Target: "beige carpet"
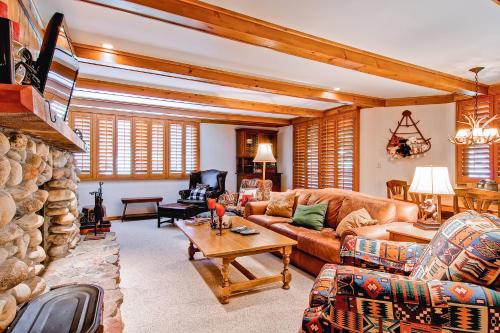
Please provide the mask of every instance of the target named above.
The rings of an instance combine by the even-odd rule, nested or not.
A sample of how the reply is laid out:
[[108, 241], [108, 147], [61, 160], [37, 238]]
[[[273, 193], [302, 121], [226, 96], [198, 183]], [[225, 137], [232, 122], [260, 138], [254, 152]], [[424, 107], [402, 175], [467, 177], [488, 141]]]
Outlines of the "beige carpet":
[[[121, 288], [124, 294], [124, 302], [121, 308], [126, 333], [155, 332], [163, 333], [168, 332], [246, 332], [298, 332], [301, 322], [302, 313], [307, 305], [308, 294], [313, 283], [313, 277], [292, 266], [292, 281], [290, 290], [281, 290], [281, 284], [270, 285], [259, 290], [230, 297], [230, 304], [222, 305], [217, 298], [220, 275], [217, 269], [218, 262], [202, 258], [200, 252], [195, 255], [196, 261], [189, 261], [187, 253], [188, 241], [178, 228], [165, 224], [158, 230], [154, 219], [144, 221], [114, 222], [112, 230], [116, 232], [120, 244]], [[240, 258], [239, 261], [257, 275], [268, 272], [275, 273], [281, 270], [282, 264], [280, 259], [270, 254], [263, 254], [250, 257]], [[241, 274], [231, 266], [231, 280], [236, 281], [245, 279]]]

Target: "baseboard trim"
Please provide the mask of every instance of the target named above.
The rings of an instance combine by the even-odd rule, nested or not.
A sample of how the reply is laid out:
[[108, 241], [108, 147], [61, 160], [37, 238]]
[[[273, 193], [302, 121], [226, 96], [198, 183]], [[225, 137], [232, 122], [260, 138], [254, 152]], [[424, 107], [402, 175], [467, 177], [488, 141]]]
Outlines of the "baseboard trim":
[[[125, 222], [131, 220], [146, 219], [157, 218], [157, 213], [139, 213], [135, 214], [127, 214], [125, 218]], [[117, 215], [115, 216], [108, 216], [105, 218], [109, 221], [113, 221], [120, 220], [121, 222], [122, 217], [121, 215]]]

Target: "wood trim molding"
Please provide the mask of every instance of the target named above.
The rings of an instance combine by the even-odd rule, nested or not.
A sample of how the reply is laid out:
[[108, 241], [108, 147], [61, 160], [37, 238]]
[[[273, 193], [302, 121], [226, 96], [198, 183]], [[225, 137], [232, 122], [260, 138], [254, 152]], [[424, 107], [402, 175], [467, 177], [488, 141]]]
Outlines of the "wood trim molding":
[[343, 106], [337, 107], [325, 110], [324, 115], [326, 117], [334, 115], [345, 112], [349, 112], [359, 110], [359, 107], [355, 105], [345, 105]]
[[173, 77], [195, 81], [209, 83], [231, 87], [288, 96], [321, 101], [335, 103], [354, 103], [365, 107], [384, 106], [384, 99], [356, 94], [331, 90], [297, 83], [275, 80], [193, 65], [156, 58], [115, 50], [110, 50], [98, 47], [83, 44], [73, 43], [76, 54], [79, 58], [101, 62], [108, 65], [119, 65], [163, 72]]
[[250, 111], [264, 112], [274, 114], [282, 114], [307, 117], [321, 117], [323, 112], [315, 109], [273, 104], [258, 102], [233, 99], [214, 96], [163, 89], [118, 83], [112, 82], [82, 78], [77, 80], [77, 88], [95, 90], [114, 93], [122, 93], [140, 96], [166, 99], [227, 108]]
[[443, 104], [455, 102], [457, 100], [457, 96], [454, 94], [447, 94], [449, 95], [444, 95], [422, 96], [414, 97], [396, 98], [386, 99], [386, 107], [397, 106], [407, 106], [418, 105], [439, 104]]
[[[217, 36], [275, 50], [284, 53], [349, 69], [394, 80], [449, 92], [471, 95], [475, 92], [475, 85], [473, 81], [369, 52], [268, 22], [196, 0], [134, 0], [117, 2], [113, 0], [82, 0], [87, 2], [161, 21]], [[479, 93], [487, 94], [488, 86], [481, 83], [479, 87]]]
[[498, 84], [491, 85], [489, 86], [488, 93], [490, 95], [496, 95], [500, 94], [500, 83], [496, 83]]
[[248, 116], [235, 114], [201, 111], [177, 108], [163, 107], [125, 103], [110, 101], [93, 100], [78, 98], [73, 98], [72, 103], [71, 110], [86, 112], [92, 112], [92, 110], [99, 110], [99, 113], [107, 113], [107, 111], [113, 114], [120, 114], [133, 113], [137, 116], [141, 116], [149, 114], [151, 116], [161, 117], [163, 116], [176, 118], [183, 117], [185, 121], [187, 117], [191, 117], [193, 121], [210, 120], [216, 122], [225, 123], [229, 121], [248, 125], [259, 124], [266, 124], [276, 126], [289, 126], [289, 119], [266, 117]]

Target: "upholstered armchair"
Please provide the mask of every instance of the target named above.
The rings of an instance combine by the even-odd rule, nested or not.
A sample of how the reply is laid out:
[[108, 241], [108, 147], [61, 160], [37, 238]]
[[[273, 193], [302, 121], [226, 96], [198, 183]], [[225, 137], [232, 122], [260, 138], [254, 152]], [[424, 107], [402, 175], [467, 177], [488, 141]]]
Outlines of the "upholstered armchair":
[[189, 189], [179, 191], [180, 199], [178, 199], [177, 203], [193, 204], [199, 206], [202, 208], [206, 208], [207, 204], [207, 200], [190, 200], [189, 197], [192, 189], [196, 188], [197, 184], [204, 184], [209, 186], [206, 192], [206, 198], [218, 198], [221, 194], [225, 192], [225, 182], [227, 174], [227, 171], [221, 171], [213, 169], [208, 170], [191, 173], [190, 178], [189, 185]]
[[244, 215], [245, 205], [242, 205], [238, 202], [239, 194], [243, 194], [245, 190], [256, 190], [255, 196], [251, 201], [268, 201], [270, 198], [271, 189], [273, 184], [271, 180], [253, 179], [242, 179], [238, 193], [225, 193], [223, 196], [219, 197], [219, 202], [226, 207], [226, 211], [231, 212], [237, 215], [242, 216]]
[[445, 222], [429, 245], [363, 239], [356, 236], [347, 236], [341, 250], [342, 265], [329, 264], [325, 265], [316, 280], [310, 295], [309, 308], [305, 310], [302, 325], [302, 332], [312, 333], [331, 332], [430, 332], [434, 333], [467, 332], [480, 332], [489, 333], [498, 332], [500, 325], [500, 276], [500, 220], [492, 215], [469, 211], [456, 215]]

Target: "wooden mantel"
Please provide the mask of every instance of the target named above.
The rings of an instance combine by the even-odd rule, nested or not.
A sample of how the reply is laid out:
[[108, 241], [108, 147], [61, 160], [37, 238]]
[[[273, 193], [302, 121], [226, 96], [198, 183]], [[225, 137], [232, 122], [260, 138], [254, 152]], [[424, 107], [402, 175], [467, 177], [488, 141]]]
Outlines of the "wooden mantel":
[[[62, 119], [58, 118], [54, 123], [51, 119], [47, 102], [36, 89], [31, 86], [27, 86], [8, 84], [0, 84], [0, 126], [18, 130], [39, 138], [50, 145], [73, 152], [85, 152], [85, 144]], [[56, 116], [52, 114], [52, 119]]]

